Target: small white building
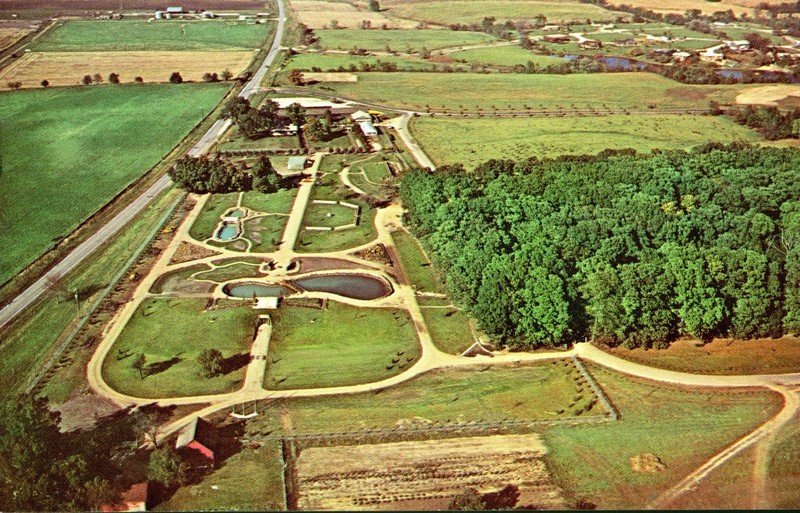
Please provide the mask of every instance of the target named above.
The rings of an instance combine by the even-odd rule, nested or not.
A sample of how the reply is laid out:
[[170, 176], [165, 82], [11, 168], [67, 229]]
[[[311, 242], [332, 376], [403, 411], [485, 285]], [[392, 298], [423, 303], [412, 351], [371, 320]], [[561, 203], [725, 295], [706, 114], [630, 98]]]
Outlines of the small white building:
[[371, 121], [359, 121], [358, 124], [365, 136], [373, 137], [378, 135], [378, 131], [374, 126]]
[[356, 122], [359, 123], [363, 121], [367, 121], [372, 122], [372, 116], [368, 113], [362, 110], [359, 110], [351, 114], [351, 119]]
[[747, 40], [736, 40], [734, 41], [724, 41], [725, 45], [731, 50], [736, 51], [746, 51], [750, 49], [750, 42]]
[[166, 12], [170, 14], [183, 14], [185, 10], [181, 7], [167, 7]]

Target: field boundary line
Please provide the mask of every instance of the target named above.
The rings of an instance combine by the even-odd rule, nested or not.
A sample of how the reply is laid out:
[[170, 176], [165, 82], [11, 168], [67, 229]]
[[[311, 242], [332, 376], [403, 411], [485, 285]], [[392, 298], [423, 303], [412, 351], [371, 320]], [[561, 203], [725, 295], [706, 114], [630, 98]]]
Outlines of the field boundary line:
[[185, 197], [185, 194], [181, 194], [165, 214], [159, 220], [157, 224], [131, 256], [123, 265], [118, 273], [113, 277], [97, 299], [90, 305], [88, 311], [81, 317], [76, 325], [47, 361], [41, 366], [39, 371], [29, 381], [25, 388], [25, 394], [31, 393], [54, 364], [71, 344], [75, 338], [98, 307], [107, 297], [120, 280], [146, 249], [178, 207]]
[[609, 413], [610, 417], [614, 420], [619, 420], [619, 414], [608, 398], [589, 372], [585, 368], [580, 360], [576, 356], [572, 356], [571, 358], [576, 367], [581, 373], [587, 381], [595, 393], [595, 394], [602, 403]]

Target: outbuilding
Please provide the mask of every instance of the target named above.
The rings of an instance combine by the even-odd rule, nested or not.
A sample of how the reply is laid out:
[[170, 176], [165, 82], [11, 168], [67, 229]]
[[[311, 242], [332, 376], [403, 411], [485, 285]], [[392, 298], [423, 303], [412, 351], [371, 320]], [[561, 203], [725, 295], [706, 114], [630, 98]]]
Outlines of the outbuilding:
[[307, 164], [307, 157], [303, 156], [297, 156], [293, 157], [289, 157], [287, 164], [287, 169], [292, 171], [297, 170], [304, 170]]
[[141, 482], [133, 485], [122, 493], [118, 502], [113, 504], [105, 504], [101, 506], [101, 512], [136, 512], [147, 511], [146, 507], [148, 494], [148, 482]]
[[218, 438], [218, 434], [216, 428], [208, 422], [196, 416], [193, 421], [183, 428], [180, 433], [176, 442], [175, 448], [183, 453], [191, 468], [196, 469], [209, 468], [213, 468], [215, 463], [215, 454]]

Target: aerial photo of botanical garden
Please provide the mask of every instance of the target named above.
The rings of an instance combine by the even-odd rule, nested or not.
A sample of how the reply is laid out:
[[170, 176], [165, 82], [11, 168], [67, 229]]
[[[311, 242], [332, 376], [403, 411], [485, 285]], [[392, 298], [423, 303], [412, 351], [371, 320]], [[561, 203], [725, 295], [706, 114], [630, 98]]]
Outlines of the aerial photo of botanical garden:
[[795, 509], [800, 507], [800, 195], [800, 5], [779, 0], [501, 0], [189, 0], [169, 5], [155, 0], [11, 0], [0, 5], [0, 236], [0, 479], [0, 511], [327, 511], [567, 509]]

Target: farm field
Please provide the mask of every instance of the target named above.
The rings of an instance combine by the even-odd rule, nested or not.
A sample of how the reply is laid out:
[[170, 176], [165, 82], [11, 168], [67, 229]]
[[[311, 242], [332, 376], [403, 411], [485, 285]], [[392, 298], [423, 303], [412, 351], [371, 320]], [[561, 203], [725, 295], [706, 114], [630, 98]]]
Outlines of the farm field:
[[[29, 10], [87, 10], [91, 11], [104, 10], [122, 10], [141, 9], [152, 10], [163, 9], [165, 4], [160, 0], [6, 0], [0, 6], [0, 10], [22, 11]], [[263, 10], [265, 1], [259, 0], [189, 0], [181, 3], [186, 10], [209, 9], [217, 10], [221, 9], [242, 10]]]
[[595, 21], [612, 20], [619, 14], [594, 5], [575, 2], [557, 1], [497, 0], [460, 0], [451, 2], [440, 1], [391, 3], [387, 4], [392, 15], [432, 23], [447, 25], [455, 23], [472, 24], [479, 24], [485, 16], [495, 16], [499, 24], [509, 20], [530, 20], [541, 13], [551, 22], [584, 21], [589, 18]]
[[49, 247], [54, 239], [65, 235], [153, 165], [188, 133], [222, 98], [229, 86], [223, 84], [157, 85], [56, 89], [3, 93], [0, 105], [0, 147], [4, 171], [0, 177], [0, 218], [4, 227], [0, 240], [4, 250], [0, 256], [0, 282], [6, 281]]
[[712, 86], [684, 85], [652, 73], [626, 73], [569, 75], [477, 74], [471, 73], [441, 74], [400, 72], [396, 73], [359, 73], [357, 83], [322, 83], [314, 88], [324, 87], [332, 89], [334, 94], [347, 98], [355, 98], [374, 103], [423, 110], [428, 106], [432, 109], [481, 109], [491, 110], [493, 106], [502, 109], [544, 108], [548, 109], [577, 107], [642, 109], [650, 105], [664, 109], [689, 109], [706, 108], [710, 100], [728, 104], [741, 92], [753, 89], [754, 85], [718, 85]]
[[487, 34], [476, 32], [441, 30], [415, 30], [395, 31], [373, 30], [318, 30], [314, 32], [320, 39], [319, 44], [324, 48], [331, 50], [349, 50], [355, 47], [375, 51], [385, 51], [388, 45], [392, 50], [407, 52], [409, 48], [416, 52], [424, 48], [430, 50], [488, 43], [497, 39]]
[[305, 510], [349, 510], [374, 509], [387, 503], [395, 509], [403, 509], [402, 505], [411, 503], [423, 509], [440, 509], [447, 506], [448, 499], [470, 486], [484, 492], [495, 491], [510, 483], [518, 486], [520, 494], [518, 505], [534, 504], [554, 508], [564, 507], [558, 488], [551, 481], [547, 469], [540, 459], [548, 451], [537, 434], [524, 435], [506, 435], [348, 446], [308, 448], [303, 450], [297, 462], [299, 486], [299, 507]]
[[337, 70], [341, 67], [349, 70], [354, 65], [360, 70], [364, 64], [375, 65], [381, 62], [391, 63], [397, 65], [398, 69], [419, 70], [429, 70], [436, 66], [435, 64], [421, 59], [410, 57], [398, 57], [386, 55], [376, 56], [352, 56], [340, 54], [298, 54], [290, 58], [284, 67], [284, 71], [295, 69], [309, 71], [316, 67], [324, 71]]
[[532, 156], [543, 158], [567, 154], [595, 154], [605, 149], [633, 148], [646, 153], [653, 149], [685, 149], [707, 142], [757, 141], [761, 139], [758, 133], [725, 117], [653, 115], [611, 115], [611, 116], [546, 118], [480, 119], [415, 118], [411, 129], [418, 142], [437, 165], [463, 163], [468, 170], [489, 159], [522, 159]]
[[[731, 10], [738, 16], [744, 13], [751, 15], [753, 14], [753, 9], [759, 2], [755, 0], [721, 0], [718, 2], [710, 2], [706, 0], [671, 0], [667, 2], [656, 0], [631, 0], [625, 3], [636, 7], [640, 7], [663, 13], [675, 13], [682, 14], [689, 9], [697, 9], [706, 14], [711, 14], [717, 11]], [[775, 0], [771, 0], [763, 3], [772, 4], [781, 3]]]
[[269, 31], [270, 24], [250, 24], [234, 21], [211, 21], [166, 20], [159, 22], [152, 22], [136, 20], [95, 21], [83, 20], [71, 20], [64, 23], [31, 46], [31, 52], [69, 52], [74, 51], [85, 52], [94, 51], [103, 52], [126, 51], [195, 51], [248, 50], [260, 48]]
[[[103, 377], [114, 390], [133, 396], [150, 398], [212, 394], [233, 391], [242, 385], [258, 313], [247, 306], [230, 307], [239, 303], [224, 303], [228, 307], [206, 311], [206, 299], [159, 299], [144, 300], [131, 318], [103, 363]], [[202, 350], [216, 347], [224, 355], [223, 374], [212, 378], [200, 377], [197, 359]], [[131, 365], [139, 353], [146, 356], [144, 379]]]
[[325, 310], [302, 308], [281, 308], [273, 314], [273, 329], [269, 347], [267, 370], [265, 377], [264, 388], [280, 390], [353, 385], [378, 381], [394, 375], [411, 366], [419, 358], [419, 343], [411, 319], [404, 310], [377, 308], [358, 308], [330, 301]]
[[779, 432], [775, 442], [772, 446], [768, 456], [767, 469], [767, 494], [771, 508], [782, 509], [796, 509], [800, 499], [800, 489], [796, 486], [800, 475], [800, 427], [794, 422], [790, 422]]
[[22, 26], [15, 24], [11, 26], [4, 24], [0, 24], [0, 49], [4, 49], [9, 46], [15, 43], [20, 39], [31, 32], [32, 32], [33, 28], [29, 26]]
[[[737, 390], [706, 389], [670, 386], [622, 375], [598, 366], [587, 366], [621, 414], [621, 420], [606, 425], [590, 426], [579, 429], [557, 426], [544, 431], [544, 440], [550, 451], [544, 459], [556, 482], [562, 486], [568, 498], [584, 498], [601, 509], [642, 508], [718, 452], [773, 416], [783, 406], [781, 395], [763, 389]], [[640, 473], [632, 471], [630, 458], [643, 454], [654, 454], [667, 466], [663, 471], [655, 473]]]
[[704, 345], [696, 340], [679, 340], [672, 343], [668, 349], [660, 350], [625, 349], [621, 347], [613, 348], [604, 347], [603, 350], [621, 358], [650, 366], [685, 372], [709, 374], [730, 375], [795, 373], [800, 371], [800, 339], [788, 336], [779, 339], [736, 340], [726, 339], [716, 339]]
[[24, 88], [40, 88], [41, 81], [47, 79], [51, 86], [71, 86], [80, 85], [84, 76], [99, 73], [106, 82], [110, 73], [117, 73], [121, 83], [133, 83], [136, 76], [140, 76], [146, 83], [167, 83], [173, 72], [179, 72], [185, 81], [201, 82], [205, 73], [220, 73], [228, 68], [236, 76], [248, 67], [254, 56], [254, 50], [246, 51], [199, 51], [195, 52], [167, 51], [152, 52], [147, 51], [103, 52], [30, 52], [0, 71], [0, 83], [19, 80]]
[[535, 54], [516, 45], [507, 45], [488, 48], [479, 48], [453, 52], [448, 55], [455, 60], [463, 60], [469, 63], [475, 63], [504, 66], [524, 65], [530, 61], [541, 67], [563, 64], [565, 62], [562, 58]]
[[[523, 365], [489, 365], [466, 368], [436, 370], [379, 392], [288, 400], [281, 403], [290, 417], [293, 433], [324, 433], [376, 428], [421, 427], [459, 422], [498, 422], [511, 419], [522, 420], [549, 419], [579, 415], [605, 415], [602, 406], [594, 404], [595, 396], [581, 380], [581, 375], [570, 360], [560, 360], [547, 363]], [[248, 424], [248, 431], [279, 429], [276, 417], [264, 416]]]
[[321, 29], [328, 28], [331, 22], [335, 21], [338, 27], [346, 29], [351, 28], [360, 28], [362, 21], [369, 21], [373, 27], [378, 28], [384, 25], [391, 29], [413, 29], [419, 24], [415, 21], [399, 19], [392, 16], [388, 16], [383, 12], [373, 12], [365, 10], [360, 10], [350, 3], [333, 1], [305, 0], [291, 1], [291, 7], [299, 22], [304, 24], [313, 29]]

